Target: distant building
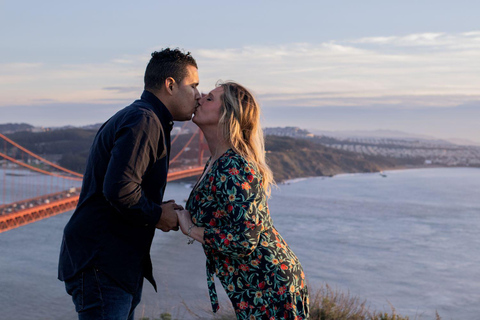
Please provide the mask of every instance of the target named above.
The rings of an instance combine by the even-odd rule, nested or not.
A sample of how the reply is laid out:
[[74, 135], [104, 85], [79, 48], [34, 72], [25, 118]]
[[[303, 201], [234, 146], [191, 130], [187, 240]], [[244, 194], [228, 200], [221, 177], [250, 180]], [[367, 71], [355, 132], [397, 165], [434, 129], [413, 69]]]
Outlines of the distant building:
[[315, 135], [306, 130], [298, 128], [299, 127], [274, 127], [272, 128], [264, 128], [264, 133], [265, 135], [286, 136], [296, 138], [313, 138], [314, 136]]

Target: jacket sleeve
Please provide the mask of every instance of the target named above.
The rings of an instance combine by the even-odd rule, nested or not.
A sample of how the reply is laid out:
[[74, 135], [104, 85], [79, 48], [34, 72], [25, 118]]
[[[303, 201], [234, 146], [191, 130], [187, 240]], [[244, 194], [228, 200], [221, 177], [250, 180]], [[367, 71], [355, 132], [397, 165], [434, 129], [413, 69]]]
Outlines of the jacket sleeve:
[[[254, 251], [258, 244], [260, 235], [263, 230], [263, 222], [258, 212], [256, 200], [258, 193], [262, 191], [260, 183], [260, 178], [242, 157], [238, 156], [232, 158], [224, 159], [218, 164], [218, 168], [213, 183], [212, 189], [218, 205], [216, 213], [216, 217], [226, 217], [227, 223], [217, 227], [215, 218], [210, 223], [210, 227], [206, 227], [204, 234], [205, 249], [234, 257], [240, 258], [250, 254]], [[235, 161], [235, 158], [240, 159], [240, 161]]]
[[163, 139], [159, 120], [150, 115], [143, 112], [131, 115], [123, 120], [116, 132], [114, 145], [111, 151], [111, 155], [104, 181], [103, 190], [104, 196], [117, 210], [122, 215], [130, 222], [138, 226], [155, 226], [159, 221], [162, 211], [161, 207], [145, 196], [141, 186], [143, 177], [148, 168], [153, 165], [159, 153], [159, 139]]

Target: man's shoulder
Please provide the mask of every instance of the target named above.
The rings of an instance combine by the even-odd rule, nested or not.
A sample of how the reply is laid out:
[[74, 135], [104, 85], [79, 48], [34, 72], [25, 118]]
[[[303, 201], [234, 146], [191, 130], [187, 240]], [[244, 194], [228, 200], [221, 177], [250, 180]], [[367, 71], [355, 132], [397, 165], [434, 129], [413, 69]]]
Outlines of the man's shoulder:
[[102, 126], [96, 135], [103, 136], [111, 135], [116, 136], [121, 132], [125, 132], [131, 130], [135, 132], [148, 132], [149, 135], [153, 137], [163, 135], [163, 125], [154, 112], [147, 108], [143, 108], [133, 102], [132, 104], [120, 110], [116, 113], [106, 122]]
[[158, 118], [157, 114], [156, 114], [152, 105], [146, 101], [142, 100], [135, 100], [133, 103], [123, 109], [126, 115], [139, 116], [153, 116], [156, 118]]
[[121, 124], [126, 124], [146, 122], [161, 126], [161, 122], [157, 115], [148, 104], [140, 100], [136, 100], [135, 102], [117, 112], [114, 116]]

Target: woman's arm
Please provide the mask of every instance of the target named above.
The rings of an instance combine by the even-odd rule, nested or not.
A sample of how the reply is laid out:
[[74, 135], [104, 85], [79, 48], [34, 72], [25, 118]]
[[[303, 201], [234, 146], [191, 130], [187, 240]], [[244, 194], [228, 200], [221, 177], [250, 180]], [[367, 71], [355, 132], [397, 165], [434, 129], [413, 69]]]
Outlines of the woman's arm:
[[191, 215], [188, 210], [176, 210], [180, 227], [183, 233], [191, 238], [192, 238], [203, 244], [204, 244], [204, 232], [205, 228], [201, 227], [198, 227], [194, 225], [192, 220]]

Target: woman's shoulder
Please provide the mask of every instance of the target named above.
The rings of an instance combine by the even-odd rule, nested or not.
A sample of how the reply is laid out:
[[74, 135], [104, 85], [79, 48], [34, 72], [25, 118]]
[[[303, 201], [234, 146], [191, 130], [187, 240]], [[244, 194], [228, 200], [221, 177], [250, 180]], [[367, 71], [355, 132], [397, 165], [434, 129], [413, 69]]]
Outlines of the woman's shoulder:
[[218, 163], [219, 167], [226, 168], [236, 167], [241, 166], [245, 166], [249, 165], [249, 161], [243, 156], [234, 150], [234, 149], [230, 148], [218, 159]]
[[249, 161], [243, 156], [237, 152], [233, 149], [229, 149], [220, 159], [219, 157], [218, 166], [218, 170], [221, 172], [227, 172], [231, 174], [239, 175], [255, 175], [259, 173], [256, 166], [253, 162]]

